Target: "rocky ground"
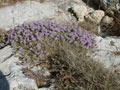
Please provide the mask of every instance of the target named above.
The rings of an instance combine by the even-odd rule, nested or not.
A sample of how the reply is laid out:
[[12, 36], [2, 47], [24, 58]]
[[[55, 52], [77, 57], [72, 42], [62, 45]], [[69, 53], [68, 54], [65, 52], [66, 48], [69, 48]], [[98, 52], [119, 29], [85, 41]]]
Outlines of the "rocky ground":
[[[95, 60], [100, 61], [103, 65], [104, 63], [105, 67], [111, 69], [112, 71], [119, 70], [120, 60], [120, 42], [119, 33], [116, 37], [115, 35], [110, 36], [111, 34], [104, 33], [104, 32], [108, 32], [110, 30], [105, 31], [109, 25], [113, 25], [114, 29], [118, 30], [117, 27], [118, 29], [117, 25], [116, 28], [113, 23], [117, 23], [114, 19], [113, 15], [111, 15], [111, 12], [115, 13], [116, 9], [112, 9], [111, 11], [106, 13], [110, 13], [110, 15], [106, 14], [105, 9], [107, 9], [111, 6], [107, 7], [105, 2], [103, 8], [103, 10], [94, 10], [96, 9], [89, 6], [86, 3], [81, 0], [44, 0], [43, 2], [33, 1], [31, 1], [19, 2], [14, 5], [8, 6], [1, 8], [0, 9], [0, 29], [3, 30], [7, 31], [14, 27], [14, 26], [24, 23], [22, 22], [33, 21], [47, 21], [49, 20], [64, 24], [77, 24], [82, 26], [90, 32], [97, 33], [94, 37], [96, 41], [96, 47], [92, 49], [92, 56]], [[53, 86], [52, 86], [45, 88], [38, 88], [36, 82], [33, 80], [28, 78], [23, 74], [21, 70], [22, 66], [16, 63], [20, 62], [18, 58], [13, 54], [13, 50], [10, 46], [6, 46], [6, 47], [0, 50], [0, 90], [51, 90]], [[39, 67], [38, 67], [34, 69], [39, 71], [40, 67]], [[95, 3], [99, 4], [100, 3], [96, 1], [98, 0], [93, 0], [96, 2]], [[47, 69], [45, 74], [48, 74]], [[116, 3], [116, 5], [118, 5], [118, 2], [114, 2]], [[117, 6], [117, 10], [120, 7], [118, 6]], [[119, 15], [115, 17], [118, 18]], [[106, 27], [103, 26], [106, 25]], [[105, 28], [105, 30], [102, 29]]]

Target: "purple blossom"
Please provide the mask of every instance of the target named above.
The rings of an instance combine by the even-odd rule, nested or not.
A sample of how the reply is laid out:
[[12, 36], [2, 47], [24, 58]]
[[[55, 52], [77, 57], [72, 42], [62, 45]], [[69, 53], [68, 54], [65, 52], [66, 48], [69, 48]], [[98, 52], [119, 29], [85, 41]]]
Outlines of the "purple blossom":
[[74, 43], [76, 46], [80, 46], [79, 45], [77, 41], [74, 41]]
[[41, 41], [42, 39], [43, 38], [39, 36], [38, 35], [37, 40]]
[[32, 34], [31, 39], [31, 40], [35, 41], [36, 39]]
[[12, 45], [17, 43], [21, 44], [19, 45], [24, 44], [30, 46], [36, 45], [37, 50], [38, 49], [41, 49], [39, 44], [33, 44], [33, 42], [38, 42], [38, 43], [44, 39], [44, 36], [47, 36], [54, 39], [55, 40], [59, 39], [60, 38], [61, 38], [69, 42], [70, 43], [74, 44], [78, 46], [82, 46], [78, 44], [80, 44], [81, 43], [83, 48], [90, 48], [92, 45], [92, 41], [91, 37], [94, 36], [90, 34], [85, 31], [82, 30], [81, 27], [78, 27], [74, 25], [68, 26], [63, 26], [63, 25], [51, 22], [42, 22], [38, 21], [36, 22], [28, 22], [28, 23], [26, 22], [21, 25], [16, 26], [14, 29], [12, 29], [5, 34], [5, 39], [4, 39], [2, 44], [0, 44], [0, 48], [1, 47], [5, 45], [10, 44]]
[[22, 51], [22, 48], [18, 48], [18, 51]]
[[40, 52], [36, 52], [36, 55], [39, 56], [40, 54]]
[[32, 51], [34, 49], [31, 47], [28, 49]]
[[39, 42], [36, 46], [38, 50], [41, 48]]

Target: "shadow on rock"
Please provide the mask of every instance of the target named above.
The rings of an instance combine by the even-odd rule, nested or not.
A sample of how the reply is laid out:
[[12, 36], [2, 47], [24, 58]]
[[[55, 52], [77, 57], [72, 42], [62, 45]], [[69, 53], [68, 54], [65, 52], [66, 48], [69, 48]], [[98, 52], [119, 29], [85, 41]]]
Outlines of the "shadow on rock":
[[2, 75], [4, 74], [0, 71], [0, 90], [11, 90], [9, 88], [9, 84], [5, 76], [6, 75]]

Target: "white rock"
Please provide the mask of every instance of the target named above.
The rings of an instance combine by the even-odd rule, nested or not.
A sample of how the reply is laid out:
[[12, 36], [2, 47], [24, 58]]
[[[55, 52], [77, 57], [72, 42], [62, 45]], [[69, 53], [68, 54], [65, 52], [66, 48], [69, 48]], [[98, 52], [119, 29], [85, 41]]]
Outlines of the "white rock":
[[[4, 62], [0, 62], [0, 84], [3, 84], [1, 85], [0, 86], [0, 90], [24, 90], [24, 88], [30, 89], [31, 88], [34, 90], [39, 90], [36, 84], [34, 80], [32, 79], [27, 78], [22, 72], [22, 70], [21, 72], [22, 66], [16, 64], [16, 62], [20, 62], [20, 60], [16, 57], [14, 55], [10, 57], [9, 56], [11, 55], [12, 49], [8, 46], [4, 48], [1, 50], [0, 49], [0, 54], [3, 55], [1, 59], [0, 57], [0, 61], [5, 59], [5, 60]], [[51, 90], [48, 88], [42, 88], [40, 90]], [[4, 75], [8, 75], [4, 77], [3, 77]]]
[[114, 20], [112, 17], [106, 16], [105, 16], [102, 21], [103, 24], [108, 24], [106, 25], [114, 23], [113, 19]]
[[9, 29], [14, 27], [16, 25], [21, 24], [26, 21], [34, 21], [43, 20], [45, 18], [51, 18], [55, 17], [56, 13], [56, 8], [58, 7], [54, 4], [49, 2], [50, 3], [44, 2], [46, 3], [41, 3], [33, 1], [27, 1], [23, 3], [17, 3], [17, 4], [13, 6], [9, 6], [5, 8], [0, 9], [0, 28], [2, 29], [9, 30]]
[[92, 8], [88, 8], [88, 13], [90, 14], [94, 12], [95, 10]]
[[99, 24], [100, 23], [102, 19], [105, 15], [104, 11], [100, 10], [95, 10], [92, 14], [86, 15], [85, 18], [86, 20], [92, 22], [96, 24]]
[[9, 58], [12, 54], [13, 53], [11, 48], [9, 47], [11, 46], [8, 46], [0, 50], [0, 63], [4, 62], [5, 60]]
[[[31, 87], [35, 88], [35, 90], [37, 90], [37, 87], [35, 81], [27, 78], [25, 76], [22, 72], [21, 69], [23, 67], [16, 65], [16, 62], [19, 62], [19, 59], [13, 56], [7, 59], [7, 60], [2, 63], [0, 63], [0, 71], [5, 75], [9, 75], [7, 76], [6, 77], [6, 78], [9, 84], [10, 90], [12, 90], [17, 87], [21, 84], [28, 88], [32, 88]], [[3, 88], [2, 90], [4, 90]]]
[[88, 14], [87, 6], [83, 5], [74, 4], [73, 7], [73, 11], [76, 13], [79, 20], [79, 22], [83, 22], [84, 20], [84, 16]]
[[120, 63], [120, 54], [117, 54], [115, 53], [118, 52], [120, 53], [120, 38], [111, 37], [103, 38], [99, 36], [95, 36], [96, 46], [97, 47], [93, 49], [93, 52], [95, 52], [91, 54], [92, 58], [93, 58], [98, 61], [102, 63], [103, 65], [104, 63], [105, 68], [107, 68], [111, 70], [113, 69], [111, 68], [120, 67], [119, 65]]
[[52, 2], [47, 2], [41, 3], [33, 1], [26, 1], [22, 3], [17, 3], [16, 5], [12, 6], [10, 6], [3, 8], [0, 9], [0, 28], [7, 31], [8, 30], [19, 24], [24, 24], [22, 23], [29, 21], [27, 22], [34, 21], [41, 21], [50, 20], [57, 21], [59, 23], [64, 23], [62, 24], [66, 23], [71, 22], [71, 20], [68, 16], [63, 10], [60, 15], [58, 12], [58, 10], [59, 10], [57, 6], [57, 4], [55, 4]]

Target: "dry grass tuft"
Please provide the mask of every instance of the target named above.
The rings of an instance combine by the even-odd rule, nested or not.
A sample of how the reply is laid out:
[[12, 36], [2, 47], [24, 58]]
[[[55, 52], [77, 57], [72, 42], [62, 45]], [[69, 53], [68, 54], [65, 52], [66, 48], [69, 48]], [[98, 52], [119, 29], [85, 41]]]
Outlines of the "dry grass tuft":
[[[14, 5], [18, 2], [28, 1], [26, 0], [0, 0], [0, 8], [7, 6]], [[30, 0], [33, 1], [37, 1], [41, 3], [45, 2], [45, 0]]]
[[82, 28], [90, 33], [92, 33], [98, 35], [98, 27], [99, 25], [89, 22], [85, 21], [81, 23], [78, 24], [82, 27]]
[[49, 76], [44, 76], [42, 71], [36, 71], [36, 72], [31, 70], [30, 68], [23, 68], [22, 71], [28, 78], [33, 78], [31, 79], [35, 80], [36, 84], [37, 84], [38, 88], [45, 87], [51, 86], [50, 85], [50, 81]]
[[40, 4], [41, 3], [45, 2], [45, 0], [40, 0]]
[[0, 43], [3, 41], [4, 35], [6, 32], [5, 30], [0, 29]]
[[47, 55], [44, 61], [46, 61], [47, 67], [49, 70], [51, 74], [51, 79], [55, 79], [56, 80], [52, 83], [55, 85], [55, 90], [119, 90], [120, 88], [120, 77], [118, 73], [117, 72], [115, 73], [110, 72], [109, 70], [104, 68], [104, 66], [99, 63], [94, 61], [88, 57], [86, 55], [87, 51], [85, 49], [75, 46], [64, 41], [63, 40], [59, 41], [51, 41], [47, 39], [41, 44], [43, 45], [43, 49], [50, 53], [49, 54], [48, 57]]
[[0, 0], [0, 7], [3, 7], [16, 4], [17, 2], [21, 2], [26, 0]]

